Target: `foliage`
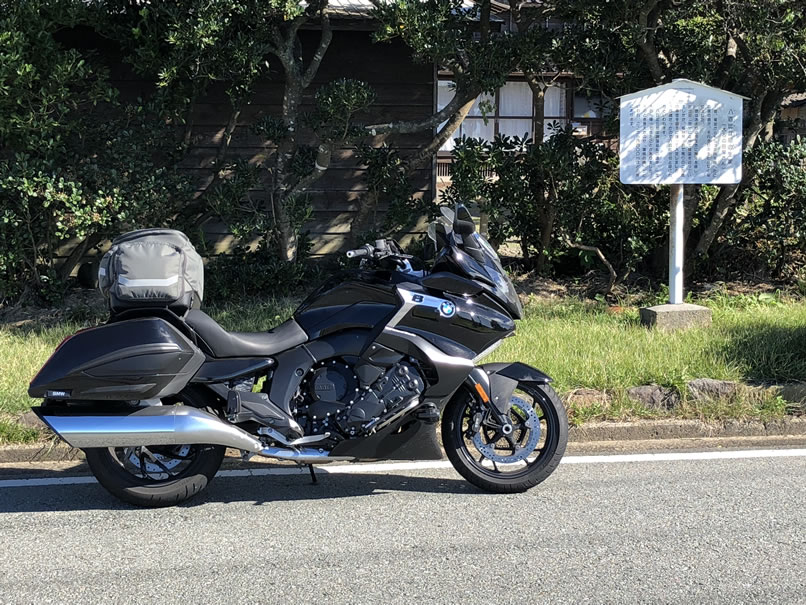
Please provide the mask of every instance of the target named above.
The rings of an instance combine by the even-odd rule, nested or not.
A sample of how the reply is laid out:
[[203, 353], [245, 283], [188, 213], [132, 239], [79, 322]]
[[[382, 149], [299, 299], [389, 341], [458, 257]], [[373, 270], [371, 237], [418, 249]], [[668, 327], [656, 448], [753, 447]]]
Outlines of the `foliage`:
[[445, 194], [446, 202], [479, 201], [482, 209], [488, 213], [491, 241], [498, 243], [513, 237], [520, 242], [525, 257], [558, 263], [572, 255], [579, 256], [583, 266], [597, 262], [588, 250], [569, 252], [568, 246], [579, 244], [596, 247], [624, 273], [644, 260], [654, 241], [663, 231], [665, 200], [657, 200], [658, 192], [651, 188], [626, 188], [619, 183], [617, 158], [606, 148], [591, 141], [577, 138], [570, 128], [556, 132], [550, 139], [540, 143], [515, 137], [498, 136], [493, 142], [462, 138], [455, 147], [452, 184]]
[[401, 39], [411, 48], [415, 60], [439, 66], [452, 72], [457, 90], [469, 89], [477, 91], [473, 98], [481, 91], [491, 92], [502, 86], [517, 62], [518, 52], [518, 38], [510, 35], [491, 36], [485, 37], [474, 35], [476, 28], [470, 25], [480, 21], [480, 3], [467, 3], [462, 0], [428, 0], [389, 2], [373, 0], [375, 8], [373, 13], [381, 25], [375, 37], [378, 41], [387, 41], [397, 37]]
[[[789, 146], [773, 141], [757, 145], [746, 158], [746, 169], [754, 173], [753, 181], [742, 192], [742, 203], [737, 209], [732, 225], [725, 237], [727, 245], [734, 249], [734, 254], [740, 258], [750, 256], [743, 261], [768, 274], [781, 278], [784, 271], [797, 260], [801, 263], [806, 252], [806, 234], [803, 229], [806, 224], [806, 142], [799, 139]], [[735, 254], [736, 248], [747, 252]]]
[[[397, 149], [384, 145], [374, 147], [365, 144], [358, 147], [357, 154], [360, 163], [366, 167], [364, 179], [368, 190], [362, 194], [361, 205], [366, 219], [361, 222], [360, 231], [356, 237], [356, 241], [370, 241], [379, 237], [385, 237], [410, 230], [423, 217], [432, 217], [436, 211], [434, 203], [425, 196], [419, 197], [413, 195], [411, 183], [405, 162]], [[385, 203], [386, 207], [381, 219], [379, 216], [381, 202]]]
[[75, 3], [5, 3], [0, 25], [0, 109], [4, 116], [0, 126], [0, 301], [17, 296], [27, 288], [46, 298], [60, 295], [65, 275], [65, 263], [57, 267], [60, 249], [71, 241], [87, 242], [89, 238], [166, 220], [172, 208], [188, 194], [186, 181], [171, 168], [171, 149], [164, 146], [165, 128], [155, 117], [153, 107], [126, 105], [117, 101], [117, 91], [109, 85], [106, 70], [58, 42], [55, 36], [63, 26], [75, 23], [82, 15]]
[[244, 247], [237, 247], [229, 253], [212, 257], [205, 268], [206, 284], [206, 302], [217, 304], [252, 297], [262, 299], [296, 295], [309, 288], [311, 284], [321, 280], [321, 268], [316, 264], [309, 261], [290, 263], [277, 256], [275, 248], [262, 241], [254, 250]]
[[[806, 89], [806, 17], [800, 0], [707, 0], [700, 2], [672, 2], [664, 0], [576, 0], [570, 3], [551, 0], [541, 4], [544, 13], [565, 23], [562, 33], [554, 39], [552, 57], [556, 65], [579, 76], [583, 85], [602, 90], [605, 95], [611, 97], [684, 77], [748, 96], [744, 116], [744, 150], [749, 152], [758, 141], [770, 141], [781, 100], [789, 94]], [[740, 187], [722, 186], [715, 198], [701, 195], [710, 205], [701, 204], [698, 212], [688, 214], [692, 255], [702, 259], [710, 254], [720, 233], [730, 240], [725, 220], [744, 199], [742, 191], [746, 185], [752, 187], [753, 172], [745, 170], [745, 182]]]

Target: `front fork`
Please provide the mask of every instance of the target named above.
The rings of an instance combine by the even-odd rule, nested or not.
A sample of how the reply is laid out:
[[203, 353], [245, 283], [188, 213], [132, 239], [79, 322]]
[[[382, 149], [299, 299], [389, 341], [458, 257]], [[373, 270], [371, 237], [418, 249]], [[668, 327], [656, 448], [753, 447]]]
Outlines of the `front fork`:
[[[504, 435], [509, 435], [513, 429], [509, 413], [511, 397], [518, 383], [516, 380], [497, 374], [486, 372], [483, 366], [477, 366], [470, 373], [467, 380], [471, 389], [478, 397]], [[473, 419], [473, 433], [478, 432], [483, 420], [482, 414], [476, 413]]]
[[[548, 384], [552, 379], [542, 372], [525, 364], [515, 362], [513, 363], [492, 363], [474, 367], [467, 377], [467, 383], [472, 392], [478, 396], [484, 407], [488, 410], [490, 415], [498, 424], [503, 435], [509, 435], [513, 429], [509, 413], [512, 395], [520, 382], [532, 382], [540, 384]], [[478, 413], [473, 420], [474, 433], [480, 427], [483, 420]]]

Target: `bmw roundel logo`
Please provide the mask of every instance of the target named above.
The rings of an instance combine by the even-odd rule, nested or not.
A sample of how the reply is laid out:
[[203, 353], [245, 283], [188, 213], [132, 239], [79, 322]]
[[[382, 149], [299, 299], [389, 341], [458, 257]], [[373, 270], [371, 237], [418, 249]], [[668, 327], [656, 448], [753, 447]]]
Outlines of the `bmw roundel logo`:
[[443, 301], [440, 305], [439, 309], [441, 314], [447, 317], [451, 317], [455, 313], [456, 309], [454, 303], [450, 301]]

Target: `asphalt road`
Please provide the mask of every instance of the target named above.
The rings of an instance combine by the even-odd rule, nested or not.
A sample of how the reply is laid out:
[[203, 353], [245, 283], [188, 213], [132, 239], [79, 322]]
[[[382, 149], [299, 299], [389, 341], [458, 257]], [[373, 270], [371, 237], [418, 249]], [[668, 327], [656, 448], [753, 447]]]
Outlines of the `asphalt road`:
[[307, 474], [250, 477], [220, 476], [198, 500], [173, 509], [139, 510], [117, 502], [96, 484], [0, 487], [0, 602], [5, 603], [479, 603], [740, 603], [806, 603], [806, 456], [782, 458], [589, 463], [563, 464], [545, 484], [525, 494], [500, 496], [480, 493], [448, 468], [378, 471], [362, 474], [320, 475], [320, 483], [312, 486]]

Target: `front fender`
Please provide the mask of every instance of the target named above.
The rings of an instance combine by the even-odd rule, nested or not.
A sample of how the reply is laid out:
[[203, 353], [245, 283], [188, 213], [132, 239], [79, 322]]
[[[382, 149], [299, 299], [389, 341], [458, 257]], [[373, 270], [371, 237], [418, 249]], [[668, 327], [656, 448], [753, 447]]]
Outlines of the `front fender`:
[[532, 382], [540, 384], [547, 384], [552, 382], [552, 378], [539, 370], [521, 362], [505, 362], [503, 363], [492, 363], [484, 364], [478, 367], [482, 369], [488, 374], [500, 375], [521, 382]]
[[511, 397], [519, 382], [531, 382], [539, 384], [549, 384], [552, 380], [549, 376], [537, 369], [520, 362], [489, 363], [477, 366], [471, 371], [466, 380], [466, 384], [474, 394], [478, 394], [484, 403], [493, 407], [501, 414], [506, 414], [509, 410]]

